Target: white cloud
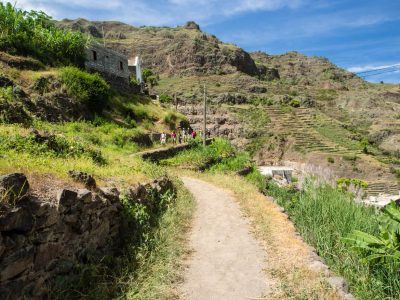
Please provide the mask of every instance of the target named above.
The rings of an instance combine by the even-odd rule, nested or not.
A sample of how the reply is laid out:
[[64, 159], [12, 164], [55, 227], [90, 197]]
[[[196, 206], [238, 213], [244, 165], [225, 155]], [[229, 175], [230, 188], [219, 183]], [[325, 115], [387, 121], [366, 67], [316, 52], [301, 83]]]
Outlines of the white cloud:
[[[400, 69], [400, 61], [399, 63], [382, 65], [369, 65], [359, 66], [355, 66], [348, 68], [348, 71], [355, 73], [357, 73], [369, 71], [378, 70], [386, 68], [399, 67]], [[394, 71], [397, 72], [399, 71]]]
[[[31, 9], [42, 10], [58, 19], [63, 18], [72, 18], [83, 17], [94, 20], [97, 19], [111, 19], [124, 21], [136, 25], [177, 25], [189, 20], [195, 20], [203, 24], [213, 23], [241, 13], [259, 11], [273, 11], [284, 8], [295, 9], [310, 0], [157, 0], [58, 0], [17, 0], [17, 6], [26, 9]], [[0, 0], [5, 3], [8, 0]]]
[[298, 7], [305, 3], [305, 1], [299, 0], [289, 0], [285, 1], [279, 0], [246, 0], [242, 1], [237, 1], [236, 6], [235, 4], [229, 14], [232, 14], [249, 11], [258, 11], [262, 10], [267, 11], [272, 11], [280, 9], [284, 7], [288, 7], [293, 9]]

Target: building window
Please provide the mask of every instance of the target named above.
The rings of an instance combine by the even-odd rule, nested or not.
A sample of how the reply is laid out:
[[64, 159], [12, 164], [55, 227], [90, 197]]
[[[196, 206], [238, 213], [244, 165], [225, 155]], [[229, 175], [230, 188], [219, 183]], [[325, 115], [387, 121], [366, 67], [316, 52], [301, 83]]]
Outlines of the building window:
[[123, 70], [123, 63], [121, 60], [119, 63], [120, 70]]
[[92, 51], [93, 60], [96, 61], [97, 61], [97, 52], [93, 50]]

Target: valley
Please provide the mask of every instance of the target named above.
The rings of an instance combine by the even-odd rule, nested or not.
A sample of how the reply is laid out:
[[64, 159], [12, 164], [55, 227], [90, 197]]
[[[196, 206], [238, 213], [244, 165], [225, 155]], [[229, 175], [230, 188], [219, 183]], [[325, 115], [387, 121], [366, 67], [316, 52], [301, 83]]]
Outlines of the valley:
[[[399, 268], [400, 128], [400, 88], [399, 84], [371, 83], [321, 57], [309, 56], [294, 51], [276, 55], [260, 52], [248, 52], [236, 45], [225, 43], [192, 21], [176, 27], [134, 26], [117, 21], [57, 20], [39, 12], [18, 10], [13, 4], [0, 4], [0, 299], [225, 299], [397, 299], [400, 294]], [[263, 176], [260, 168], [283, 169]], [[204, 96], [207, 102], [206, 133], [204, 129]]]

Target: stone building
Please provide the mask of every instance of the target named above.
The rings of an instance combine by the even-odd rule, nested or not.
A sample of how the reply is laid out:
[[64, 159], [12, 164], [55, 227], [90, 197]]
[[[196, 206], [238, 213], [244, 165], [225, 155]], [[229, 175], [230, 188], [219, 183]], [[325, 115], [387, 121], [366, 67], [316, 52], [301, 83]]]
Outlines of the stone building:
[[86, 56], [85, 67], [87, 71], [93, 72], [97, 72], [104, 76], [107, 81], [114, 85], [129, 85], [130, 73], [128, 66], [128, 58], [124, 55], [118, 52], [108, 48], [100, 44], [96, 43], [92, 43], [86, 50]]

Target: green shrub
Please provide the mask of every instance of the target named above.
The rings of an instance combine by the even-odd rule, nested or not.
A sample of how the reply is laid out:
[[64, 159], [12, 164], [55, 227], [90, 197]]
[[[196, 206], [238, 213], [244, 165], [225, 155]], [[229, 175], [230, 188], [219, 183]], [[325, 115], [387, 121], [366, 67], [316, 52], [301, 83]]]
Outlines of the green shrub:
[[61, 64], [66, 65], [72, 64], [82, 66], [85, 58], [85, 46], [87, 41], [80, 32], [75, 32], [58, 28], [49, 16], [42, 12], [30, 11], [25, 11], [15, 8], [13, 4], [9, 3], [4, 4], [0, 2], [0, 50], [15, 54], [32, 56], [46, 63], [53, 65]]
[[174, 99], [170, 96], [165, 94], [161, 94], [159, 97], [159, 101], [162, 103], [171, 103], [173, 100]]
[[130, 80], [130, 84], [134, 86], [139, 86], [140, 84], [138, 80], [134, 77], [131, 77]]
[[176, 114], [172, 112], [168, 112], [164, 117], [164, 123], [168, 125], [171, 130], [177, 129], [176, 128], [176, 123], [178, 119], [178, 118]]
[[158, 85], [158, 78], [155, 76], [149, 76], [147, 79], [147, 83], [152, 87]]
[[151, 76], [154, 76], [154, 74], [152, 70], [148, 69], [143, 69], [142, 74], [142, 75], [144, 82], [148, 83], [146, 82], [148, 82], [148, 78]]
[[354, 178], [338, 178], [336, 182], [339, 190], [343, 191], [347, 191], [350, 186], [351, 185], [352, 185], [357, 188], [362, 188], [364, 189], [368, 187], [368, 183], [365, 181], [360, 179]]
[[357, 159], [358, 158], [357, 155], [343, 155], [343, 160], [348, 161], [355, 162]]
[[291, 100], [289, 104], [291, 107], [295, 107], [296, 108], [300, 107], [301, 103], [301, 101], [297, 99], [292, 99], [294, 100]]
[[81, 70], [74, 67], [66, 67], [61, 70], [61, 79], [63, 83], [66, 87], [69, 94], [88, 106], [93, 111], [101, 113], [108, 103], [110, 94], [110, 87], [100, 75], [96, 74], [91, 74]]
[[328, 156], [327, 161], [332, 164], [335, 162], [334, 158], [330, 157], [329, 158]]

